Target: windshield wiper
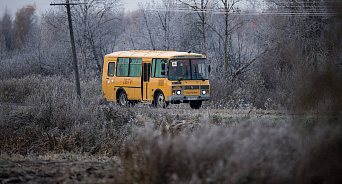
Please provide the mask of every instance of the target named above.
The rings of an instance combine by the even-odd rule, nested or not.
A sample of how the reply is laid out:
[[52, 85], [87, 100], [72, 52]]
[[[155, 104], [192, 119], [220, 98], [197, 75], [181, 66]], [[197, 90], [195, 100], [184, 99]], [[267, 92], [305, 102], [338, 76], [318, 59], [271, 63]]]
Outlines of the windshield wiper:
[[201, 72], [199, 75], [202, 79], [204, 82], [206, 80], [203, 76]]
[[205, 80], [202, 74], [197, 72], [198, 71], [195, 71], [195, 75], [199, 78], [200, 77], [202, 81], [205, 81], [206, 79]]
[[198, 76], [200, 76], [201, 80], [204, 81], [205, 81], [205, 80], [202, 75], [202, 74], [198, 72], [198, 69], [195, 65], [194, 69], [195, 71], [194, 72], [198, 79]]
[[186, 73], [182, 75], [178, 80], [179, 82], [185, 78], [188, 74]]

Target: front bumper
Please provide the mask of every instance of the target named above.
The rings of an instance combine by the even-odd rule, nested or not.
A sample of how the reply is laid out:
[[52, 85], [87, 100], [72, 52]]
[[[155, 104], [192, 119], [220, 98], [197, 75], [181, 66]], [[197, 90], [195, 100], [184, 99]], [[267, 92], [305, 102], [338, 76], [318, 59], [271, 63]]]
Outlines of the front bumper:
[[197, 100], [204, 101], [208, 101], [210, 99], [210, 95], [174, 95], [170, 96], [166, 96], [168, 97], [168, 101], [182, 101], [186, 100], [187, 101]]

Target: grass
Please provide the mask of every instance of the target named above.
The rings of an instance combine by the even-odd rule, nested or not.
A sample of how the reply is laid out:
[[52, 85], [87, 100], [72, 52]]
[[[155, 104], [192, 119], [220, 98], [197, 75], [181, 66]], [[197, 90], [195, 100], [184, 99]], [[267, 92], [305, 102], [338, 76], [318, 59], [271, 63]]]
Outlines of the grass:
[[[187, 106], [173, 106], [169, 109], [157, 109], [141, 105], [131, 108], [122, 108], [112, 103], [103, 106], [100, 82], [95, 79], [82, 82], [83, 99], [77, 99], [72, 80], [56, 77], [27, 76], [14, 84], [12, 80], [0, 81], [2, 92], [11, 89], [11, 95], [2, 95], [1, 100], [5, 104], [0, 106], [0, 182], [4, 183], [17, 182], [15, 183], [70, 182], [91, 183], [95, 181], [99, 183], [234, 183], [238, 184], [251, 183], [342, 183], [342, 178], [339, 174], [342, 170], [342, 134], [340, 122], [328, 116], [291, 115], [274, 111], [240, 109], [228, 110], [206, 108], [194, 111]], [[19, 163], [22, 167], [18, 168]]]

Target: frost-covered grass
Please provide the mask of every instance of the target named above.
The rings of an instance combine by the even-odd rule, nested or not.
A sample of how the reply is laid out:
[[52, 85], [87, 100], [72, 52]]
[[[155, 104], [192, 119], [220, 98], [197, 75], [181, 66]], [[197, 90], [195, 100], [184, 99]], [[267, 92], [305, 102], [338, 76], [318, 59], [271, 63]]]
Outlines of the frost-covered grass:
[[[2, 99], [6, 104], [1, 105], [0, 122], [0, 154], [9, 156], [17, 154], [32, 157], [37, 156], [62, 155], [83, 155], [87, 157], [115, 157], [119, 165], [113, 174], [116, 183], [341, 183], [342, 179], [339, 174], [342, 170], [342, 132], [339, 117], [322, 116], [313, 114], [309, 116], [301, 114], [291, 115], [282, 112], [251, 109], [234, 110], [205, 108], [198, 110], [192, 110], [187, 105], [173, 106], [168, 109], [157, 109], [144, 105], [138, 105], [132, 108], [122, 108], [113, 103], [103, 105], [100, 82], [95, 79], [87, 81], [82, 81], [83, 97], [79, 100], [75, 95], [74, 81], [59, 77], [30, 76], [25, 78], [1, 81]], [[11, 100], [21, 97], [17, 102]], [[17, 104], [7, 104], [13, 101]], [[11, 93], [4, 93], [10, 89]]]
[[272, 122], [263, 121], [259, 122], [250, 122], [246, 121], [229, 126], [220, 126], [204, 124], [192, 131], [175, 135], [171, 132], [163, 129], [143, 128], [138, 128], [136, 136], [129, 139], [121, 156], [124, 168], [122, 183], [310, 183], [314, 182], [323, 183], [341, 183], [341, 177], [336, 171], [341, 170], [342, 152], [340, 145], [342, 138], [341, 131], [332, 127], [316, 127], [310, 135], [305, 135], [301, 132], [301, 128], [290, 123], [274, 127]]

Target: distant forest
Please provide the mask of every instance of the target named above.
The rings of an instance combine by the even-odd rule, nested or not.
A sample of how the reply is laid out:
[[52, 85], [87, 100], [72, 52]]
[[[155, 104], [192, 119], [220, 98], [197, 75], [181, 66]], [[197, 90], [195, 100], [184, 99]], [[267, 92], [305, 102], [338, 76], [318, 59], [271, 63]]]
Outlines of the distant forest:
[[[140, 4], [138, 10], [125, 12], [119, 0], [91, 0], [85, 5], [75, 5], [71, 7], [79, 70], [81, 81], [97, 80], [100, 88], [103, 59], [105, 55], [115, 51], [126, 50], [164, 50], [189, 51], [206, 55], [211, 68], [210, 78], [212, 99], [208, 105], [217, 108], [238, 108], [315, 110], [341, 111], [342, 101], [342, 16], [341, 3], [337, 1], [313, 0], [266, 0], [258, 2], [245, 0], [164, 0], [159, 3], [152, 1]], [[5, 81], [32, 75], [41, 77], [56, 76], [72, 80], [73, 76], [72, 56], [66, 10], [65, 6], [55, 6], [47, 13], [37, 14], [35, 5], [28, 5], [18, 10], [13, 18], [7, 11], [0, 18], [0, 80]]]

